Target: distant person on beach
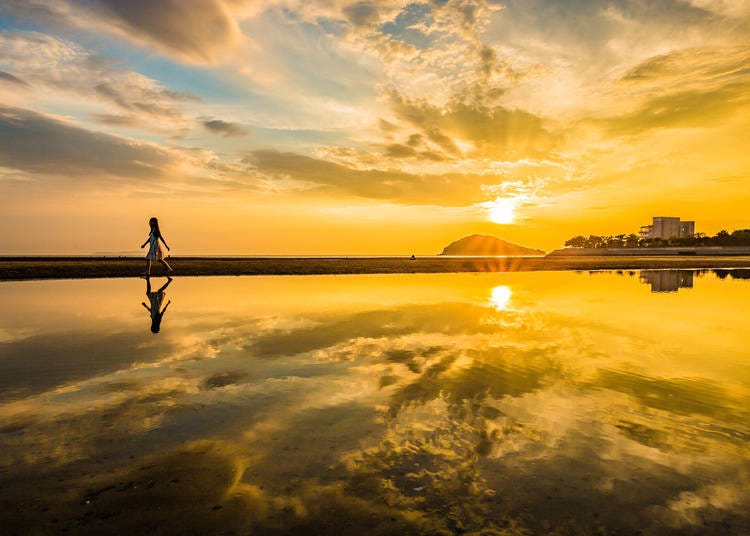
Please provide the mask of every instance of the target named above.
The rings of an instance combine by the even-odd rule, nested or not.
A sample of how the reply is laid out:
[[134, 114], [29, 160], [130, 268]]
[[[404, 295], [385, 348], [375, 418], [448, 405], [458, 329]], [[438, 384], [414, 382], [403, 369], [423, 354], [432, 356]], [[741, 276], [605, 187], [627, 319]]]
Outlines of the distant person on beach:
[[164, 255], [159, 243], [160, 239], [168, 251], [171, 250], [165, 241], [160, 231], [157, 217], [153, 217], [149, 219], [150, 231], [148, 238], [141, 246], [143, 249], [148, 243], [149, 249], [146, 258], [146, 270], [143, 275], [148, 278], [150, 275], [152, 261], [158, 261], [164, 266], [168, 274], [174, 273], [174, 271], [164, 258]]
[[150, 303], [150, 307], [144, 302], [142, 302], [143, 307], [149, 311], [151, 318], [151, 332], [155, 334], [159, 332], [162, 319], [171, 301], [170, 299], [162, 310], [161, 307], [165, 294], [165, 290], [172, 281], [172, 278], [169, 277], [166, 283], [156, 291], [152, 291], [151, 288], [150, 278], [146, 278], [146, 295]]

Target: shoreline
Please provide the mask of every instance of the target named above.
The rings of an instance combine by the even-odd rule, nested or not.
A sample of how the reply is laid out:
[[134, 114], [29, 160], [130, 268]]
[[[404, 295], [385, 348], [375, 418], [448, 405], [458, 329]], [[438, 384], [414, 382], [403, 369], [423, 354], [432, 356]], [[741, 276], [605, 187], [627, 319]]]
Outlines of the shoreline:
[[[620, 270], [735, 268], [750, 268], [750, 256], [691, 256], [661, 257], [608, 256], [534, 257], [428, 257], [411, 260], [407, 257], [265, 258], [221, 258], [175, 257], [168, 260], [175, 270], [175, 276], [305, 275], [384, 274], [544, 271], [570, 270], [575, 271]], [[0, 257], [0, 281], [140, 277], [144, 268], [144, 260], [138, 257]], [[162, 267], [157, 265], [152, 268], [152, 277], [164, 277]]]

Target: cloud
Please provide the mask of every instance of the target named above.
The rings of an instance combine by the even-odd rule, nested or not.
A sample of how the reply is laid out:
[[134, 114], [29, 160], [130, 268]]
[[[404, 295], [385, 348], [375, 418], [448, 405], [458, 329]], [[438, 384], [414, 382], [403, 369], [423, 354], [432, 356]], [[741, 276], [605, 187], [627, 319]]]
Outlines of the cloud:
[[247, 161], [254, 166], [258, 172], [275, 177], [287, 177], [312, 184], [326, 189], [358, 195], [365, 197], [384, 198], [397, 197], [403, 187], [409, 187], [420, 180], [418, 177], [398, 171], [362, 170], [349, 167], [336, 163], [294, 153], [271, 150], [259, 150], [253, 152]]
[[[295, 153], [270, 150], [253, 151], [245, 160], [256, 172], [273, 180], [290, 179], [311, 185], [323, 193], [379, 199], [408, 204], [433, 204], [447, 206], [462, 206], [484, 200], [488, 197], [481, 186], [504, 181], [502, 176], [490, 174], [466, 173], [422, 174], [394, 170], [360, 169]], [[440, 160], [441, 156], [435, 155], [434, 160]]]
[[28, 83], [17, 77], [11, 74], [4, 71], [0, 71], [0, 82], [3, 82], [15, 85], [21, 86], [28, 87]]
[[153, 145], [91, 131], [26, 109], [0, 107], [0, 165], [33, 173], [76, 176], [80, 174], [138, 179], [163, 178], [167, 169], [176, 164], [177, 160], [172, 153]]
[[135, 361], [133, 356], [138, 355], [138, 362], [156, 362], [164, 356], [164, 346], [143, 344], [141, 330], [116, 333], [99, 333], [93, 334], [84, 330], [71, 331], [71, 337], [63, 341], [57, 336], [48, 334], [32, 336], [3, 348], [3, 358], [0, 362], [0, 399], [5, 400], [42, 392], [66, 384], [128, 368]]
[[385, 154], [387, 157], [396, 159], [403, 158], [414, 158], [430, 160], [439, 162], [447, 159], [444, 156], [436, 152], [430, 151], [419, 151], [415, 149], [413, 145], [408, 143], [406, 144], [397, 144], [399, 143], [390, 144], [385, 147]]
[[342, 11], [348, 21], [357, 27], [372, 27], [379, 22], [379, 13], [376, 5], [372, 2], [362, 1], [344, 7]]
[[750, 106], [750, 54], [745, 47], [704, 47], [679, 50], [646, 59], [626, 72], [618, 82], [618, 87], [631, 101], [633, 93], [647, 93], [648, 97], [634, 110], [606, 119], [604, 123], [608, 131], [616, 135], [636, 134], [659, 128], [696, 128], [717, 126], [721, 121], [737, 116]]
[[130, 0], [126, 2], [115, 0], [61, 0], [52, 4], [38, 0], [10, 0], [4, 8], [16, 16], [25, 18], [54, 27], [71, 27], [109, 33], [139, 44], [155, 48], [165, 54], [188, 63], [210, 64], [223, 62], [242, 40], [242, 34], [231, 10], [241, 8], [244, 2], [216, 0], [192, 0], [188, 2], [177, 0], [164, 0], [157, 2], [146, 0]]
[[323, 350], [358, 338], [377, 339], [385, 337], [395, 337], [422, 332], [433, 332], [454, 335], [479, 330], [491, 331], [491, 328], [482, 328], [480, 319], [483, 312], [482, 308], [461, 304], [426, 305], [403, 306], [392, 309], [371, 310], [355, 313], [321, 316], [313, 326], [303, 326], [291, 329], [270, 330], [259, 335], [250, 346], [253, 351], [265, 357], [289, 356], [316, 350]]
[[479, 52], [479, 56], [481, 61], [481, 70], [483, 74], [487, 77], [491, 75], [494, 69], [497, 62], [497, 54], [493, 48], [488, 46], [482, 46]]
[[128, 111], [141, 112], [148, 115], [168, 117], [177, 117], [182, 113], [170, 104], [165, 104], [161, 98], [165, 95], [159, 91], [145, 91], [141, 90], [140, 95], [141, 99], [132, 99], [133, 95], [128, 95], [108, 82], [104, 82], [97, 84], [94, 88], [95, 92], [100, 96], [116, 104], [121, 108]]
[[224, 135], [224, 137], [239, 137], [247, 135], [251, 132], [239, 124], [216, 119], [209, 119], [202, 122], [203, 126], [212, 133]]
[[140, 123], [136, 117], [112, 114], [92, 114], [92, 118], [99, 123], [117, 127], [136, 127], [140, 125]]
[[671, 128], [704, 128], [717, 126], [721, 121], [734, 116], [740, 107], [747, 107], [750, 103], [750, 83], [728, 85], [716, 90], [702, 91], [697, 90], [680, 92], [651, 99], [634, 112], [611, 118], [603, 121], [609, 133], [617, 135], [627, 135], [638, 134], [656, 129]]
[[400, 158], [405, 157], [412, 157], [418, 154], [416, 150], [412, 147], [408, 145], [396, 144], [391, 144], [386, 147], [386, 154], [390, 157]]
[[726, 401], [730, 398], [723, 387], [717, 382], [702, 378], [662, 378], [612, 370], [600, 370], [594, 383], [600, 388], [627, 393], [644, 406], [676, 415], [700, 415], [706, 418], [728, 421], [741, 420], [746, 410], [737, 411], [737, 408], [727, 407]]
[[380, 118], [379, 121], [379, 128], [386, 133], [390, 133], [394, 131], [398, 130], [398, 126], [384, 119]]
[[715, 13], [725, 17], [742, 19], [750, 16], [750, 2], [747, 0], [683, 0], [689, 5]]
[[300, 18], [315, 27], [326, 30], [327, 36], [336, 40], [336, 49], [362, 57], [378, 61], [387, 81], [408, 95], [442, 95], [446, 92], [453, 92], [469, 85], [477, 78], [486, 79], [491, 72], [494, 83], [506, 76], [506, 60], [479, 39], [495, 12], [501, 10], [499, 5], [483, 0], [470, 1], [450, 0], [442, 2], [406, 3], [391, 0], [380, 2], [319, 2], [295, 3], [290, 9], [295, 19]]
[[[187, 102], [198, 102], [199, 98], [188, 93], [173, 91], [154, 80], [138, 73], [117, 67], [114, 63], [90, 52], [73, 43], [35, 32], [12, 32], [0, 31], [0, 67], [11, 69], [27, 82], [37, 87], [84, 96], [87, 100], [126, 111], [131, 118], [141, 120], [142, 125], [157, 130], [169, 127], [184, 128], [187, 123], [182, 110], [182, 105]], [[159, 122], [155, 124], [153, 118], [159, 118]], [[28, 50], [34, 50], [34, 54], [29, 54]]]
[[725, 83], [728, 79], [750, 75], [750, 52], [745, 46], [740, 47], [694, 47], [675, 50], [648, 58], [628, 70], [620, 80], [622, 87], [628, 87], [636, 84], [640, 87], [653, 84], [654, 89], [664, 88], [665, 81], [685, 87], [705, 87], [713, 83]]
[[309, 196], [360, 197], [411, 205], [433, 205], [449, 207], [464, 207], [477, 204], [499, 196], [520, 196], [527, 200], [534, 199], [556, 185], [568, 191], [583, 179], [569, 163], [557, 158], [507, 161], [479, 154], [476, 158], [450, 155], [433, 144], [428, 135], [410, 134], [403, 143], [369, 143], [377, 151], [371, 151], [335, 146], [318, 148], [314, 156], [268, 149], [251, 151], [240, 163], [248, 167], [247, 173], [254, 173], [268, 181], [269, 187], [274, 183], [284, 190], [302, 192]]
[[[487, 156], [507, 160], [539, 156], [549, 153], [559, 141], [559, 136], [548, 130], [543, 119], [527, 111], [507, 108], [501, 105], [485, 104], [486, 96], [471, 99], [476, 95], [458, 94], [444, 106], [437, 106], [423, 99], [415, 100], [406, 98], [394, 89], [388, 95], [391, 109], [397, 118], [419, 129], [424, 136], [450, 156]], [[457, 146], [460, 141], [470, 142], [473, 147], [463, 151]]]
[[92, 2], [80, 2], [85, 6], [94, 5], [97, 14], [127, 35], [133, 35], [146, 41], [187, 61], [198, 63], [215, 63], [221, 61], [225, 54], [239, 42], [241, 35], [238, 25], [232, 16], [226, 2], [219, 0], [193, 0], [189, 3], [179, 0], [165, 0], [158, 2], [147, 0], [131, 0], [124, 2], [117, 0], [96, 0]]

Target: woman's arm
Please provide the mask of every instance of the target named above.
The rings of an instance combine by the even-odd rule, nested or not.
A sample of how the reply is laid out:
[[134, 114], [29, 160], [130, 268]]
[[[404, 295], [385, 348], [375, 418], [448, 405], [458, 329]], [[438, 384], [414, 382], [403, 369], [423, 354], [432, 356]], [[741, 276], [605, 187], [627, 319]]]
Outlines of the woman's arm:
[[159, 237], [164, 244], [168, 251], [170, 251], [170, 249], [163, 237], [163, 236], [160, 235]]
[[149, 242], [149, 240], [148, 239], [139, 247], [144, 248]]
[[144, 303], [146, 302], [142, 302], [141, 305], [145, 308], [150, 312], [151, 312], [151, 309]]
[[171, 304], [171, 300], [169, 300], [167, 304], [164, 307], [160, 314], [162, 314], [163, 315], [166, 311], [169, 305]]

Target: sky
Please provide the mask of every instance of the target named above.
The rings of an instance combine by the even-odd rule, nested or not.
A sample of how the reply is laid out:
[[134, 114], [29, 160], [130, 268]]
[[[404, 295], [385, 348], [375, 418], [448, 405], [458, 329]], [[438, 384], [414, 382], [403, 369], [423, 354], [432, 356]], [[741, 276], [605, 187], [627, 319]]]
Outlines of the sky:
[[552, 250], [576, 234], [634, 233], [654, 216], [675, 216], [696, 221], [696, 231], [707, 233], [750, 227], [750, 0], [432, 0], [427, 2], [326, 0], [0, 0], [0, 254], [135, 254], [148, 233], [148, 218], [156, 215], [174, 255], [435, 254], [452, 241], [472, 233], [490, 234], [526, 246]]

